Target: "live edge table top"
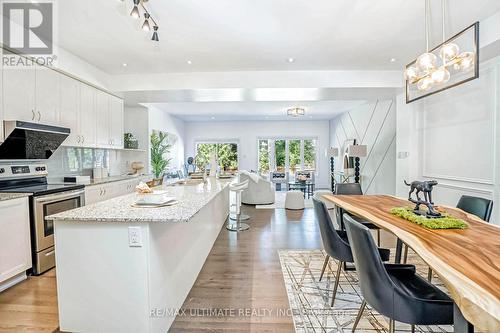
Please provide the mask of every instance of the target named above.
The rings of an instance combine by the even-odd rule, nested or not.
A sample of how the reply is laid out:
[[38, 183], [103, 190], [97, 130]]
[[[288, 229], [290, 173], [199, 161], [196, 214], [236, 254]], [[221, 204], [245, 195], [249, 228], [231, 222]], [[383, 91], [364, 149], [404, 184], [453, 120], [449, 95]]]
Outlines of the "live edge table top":
[[412, 206], [407, 200], [385, 195], [323, 195], [325, 199], [353, 214], [370, 221], [395, 235], [414, 250], [441, 278], [450, 292], [454, 300], [466, 319], [480, 329], [492, 332], [500, 332], [500, 227], [485, 222], [474, 216], [456, 208], [443, 206], [450, 215], [463, 219], [469, 224], [469, 228], [462, 230], [455, 229], [443, 230], [431, 230], [405, 220], [390, 213], [391, 207]]

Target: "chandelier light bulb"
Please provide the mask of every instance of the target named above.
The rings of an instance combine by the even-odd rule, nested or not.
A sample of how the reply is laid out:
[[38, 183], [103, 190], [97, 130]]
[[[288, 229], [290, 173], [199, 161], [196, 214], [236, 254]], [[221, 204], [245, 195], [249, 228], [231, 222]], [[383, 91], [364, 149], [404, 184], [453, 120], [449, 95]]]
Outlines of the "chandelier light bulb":
[[436, 67], [437, 57], [432, 53], [424, 53], [417, 58], [416, 64], [419, 69], [423, 72], [426, 72], [431, 70], [435, 68]]
[[442, 46], [440, 53], [441, 57], [445, 62], [453, 59], [457, 56], [459, 52], [459, 48], [457, 44], [453, 43], [449, 43]]
[[410, 67], [408, 67], [405, 72], [405, 79], [411, 81], [417, 78], [418, 76], [418, 70], [416, 67], [412, 66]]
[[464, 52], [458, 56], [461, 58], [460, 65], [459, 69], [464, 71], [468, 70], [473, 67], [474, 63], [474, 53], [472, 52]]
[[417, 83], [417, 88], [424, 91], [430, 89], [432, 86], [434, 82], [432, 78], [430, 76], [426, 76]]
[[431, 76], [432, 80], [437, 83], [445, 83], [449, 81], [450, 77], [450, 72], [444, 67], [440, 67], [440, 68], [433, 72]]

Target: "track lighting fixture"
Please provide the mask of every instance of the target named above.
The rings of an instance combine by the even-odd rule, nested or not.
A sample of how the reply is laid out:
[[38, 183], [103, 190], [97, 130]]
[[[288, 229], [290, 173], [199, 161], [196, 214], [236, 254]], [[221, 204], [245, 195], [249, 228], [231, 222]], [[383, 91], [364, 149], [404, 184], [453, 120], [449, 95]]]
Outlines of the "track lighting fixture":
[[145, 20], [142, 26], [142, 29], [145, 31], [150, 31], [151, 29], [149, 21], [150, 16], [148, 12], [144, 13]]
[[151, 31], [151, 22], [153, 26], [153, 34], [151, 40], [155, 41], [159, 41], [158, 32], [159, 26], [145, 6], [145, 3], [149, 2], [149, 0], [133, 0], [133, 8], [130, 14], [134, 19], [140, 18], [141, 14], [139, 9], [139, 5], [141, 7], [144, 13], [144, 17], [145, 19], [142, 25], [142, 30], [147, 32]]
[[138, 19], [140, 17], [140, 13], [138, 7], [140, 0], [133, 0], [134, 4], [133, 8], [130, 14], [134, 19]]
[[158, 32], [157, 33], [158, 29], [158, 26], [155, 25], [153, 28], [154, 30], [152, 38], [153, 41], [159, 41]]

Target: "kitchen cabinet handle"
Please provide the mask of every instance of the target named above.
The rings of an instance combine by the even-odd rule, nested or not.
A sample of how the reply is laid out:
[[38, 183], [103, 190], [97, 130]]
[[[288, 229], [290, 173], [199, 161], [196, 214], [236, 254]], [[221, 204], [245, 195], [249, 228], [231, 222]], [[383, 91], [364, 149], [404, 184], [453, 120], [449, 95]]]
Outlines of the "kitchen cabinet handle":
[[38, 112], [38, 122], [40, 122], [41, 118], [41, 112], [40, 111], [36, 111]]
[[33, 109], [31, 110], [32, 112], [32, 121], [34, 121], [36, 116], [36, 115]]
[[80, 135], [77, 135], [77, 143], [80, 143], [81, 138]]
[[85, 136], [82, 136], [82, 143], [86, 142], [85, 141]]
[[55, 252], [55, 250], [53, 250], [51, 251], [46, 253], [45, 255], [46, 257], [49, 256], [53, 255]]

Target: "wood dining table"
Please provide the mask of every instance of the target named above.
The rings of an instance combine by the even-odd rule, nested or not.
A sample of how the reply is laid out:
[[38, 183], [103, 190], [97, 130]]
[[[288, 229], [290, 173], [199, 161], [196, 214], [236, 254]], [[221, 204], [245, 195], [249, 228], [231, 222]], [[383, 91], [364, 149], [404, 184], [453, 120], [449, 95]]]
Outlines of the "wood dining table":
[[322, 197], [348, 212], [373, 223], [379, 227], [395, 235], [398, 239], [396, 261], [400, 261], [402, 243], [406, 244], [416, 252], [433, 270], [443, 282], [455, 303], [454, 312], [454, 332], [473, 332], [475, 328], [479, 330], [493, 333], [500, 332], [500, 227], [485, 222], [473, 215], [453, 207], [441, 206], [448, 214], [462, 219], [468, 223], [469, 227], [465, 229], [434, 230], [423, 227], [391, 214], [390, 210], [394, 207], [414, 207], [409, 201], [391, 196], [385, 195], [326, 195]]

